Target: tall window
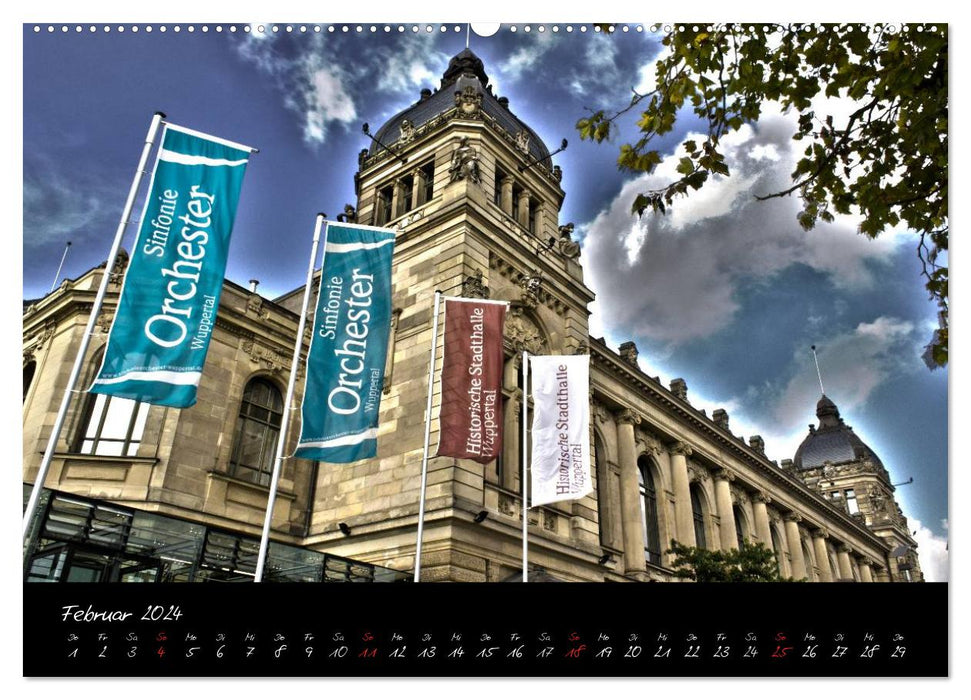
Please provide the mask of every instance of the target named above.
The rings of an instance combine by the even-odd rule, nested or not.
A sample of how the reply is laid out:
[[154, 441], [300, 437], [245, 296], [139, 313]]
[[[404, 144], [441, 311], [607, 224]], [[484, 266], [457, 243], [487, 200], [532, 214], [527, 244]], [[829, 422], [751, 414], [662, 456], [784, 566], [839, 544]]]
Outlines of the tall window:
[[733, 508], [733, 516], [736, 533], [737, 545], [740, 552], [742, 550], [745, 538], [745, 532], [743, 526], [743, 517], [739, 506], [735, 505]]
[[502, 206], [502, 182], [508, 175], [497, 165], [495, 172], [494, 193], [494, 203], [501, 208]]
[[389, 185], [378, 190], [375, 203], [375, 214], [374, 219], [375, 225], [380, 226], [391, 220], [392, 216], [391, 208], [393, 197], [393, 186]]
[[23, 401], [25, 401], [34, 377], [36, 369], [36, 361], [30, 360], [23, 368]]
[[646, 458], [642, 457], [638, 460], [638, 471], [640, 491], [642, 506], [642, 519], [646, 559], [650, 564], [661, 565], [661, 550], [658, 517], [657, 493], [650, 466]]
[[784, 554], [780, 539], [776, 530], [773, 527], [770, 531], [772, 548], [775, 553], [777, 564], [777, 569], [780, 576], [784, 576], [783, 561]]
[[[99, 394], [88, 394], [83, 416], [82, 427], [75, 445], [76, 451], [83, 454], [110, 456], [135, 456], [141, 441], [148, 412], [150, 405], [129, 399]], [[96, 369], [101, 365], [104, 349], [95, 355], [91, 366]]]
[[849, 513], [854, 514], [859, 512], [859, 508], [854, 489], [847, 489], [845, 492], [845, 502]]
[[707, 544], [705, 530], [704, 515], [700, 496], [697, 485], [692, 485], [690, 491], [691, 503], [696, 543], [696, 546], [700, 548], [707, 548]]
[[432, 199], [434, 188], [434, 161], [431, 161], [420, 168], [423, 174], [424, 188], [421, 194], [421, 198], [418, 204], [424, 204]]
[[283, 400], [280, 392], [272, 383], [262, 378], [254, 378], [246, 386], [241, 404], [230, 464], [230, 473], [239, 479], [267, 486], [270, 481], [277, 442], [279, 437], [283, 408]]

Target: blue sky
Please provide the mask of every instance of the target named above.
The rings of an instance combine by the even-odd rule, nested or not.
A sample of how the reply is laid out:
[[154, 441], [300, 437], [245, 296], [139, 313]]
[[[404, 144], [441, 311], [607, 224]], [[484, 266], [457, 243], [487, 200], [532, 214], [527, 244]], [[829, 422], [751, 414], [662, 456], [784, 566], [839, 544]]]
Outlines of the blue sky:
[[[532, 126], [552, 149], [565, 137], [571, 146], [554, 160], [564, 170], [562, 223], [572, 221], [582, 242], [586, 281], [598, 295], [590, 330], [613, 346], [634, 338], [644, 369], [666, 381], [683, 376], [695, 406], [728, 409], [736, 434], [764, 436], [770, 458], [790, 458], [814, 417], [819, 389], [808, 346], [817, 344], [826, 391], [858, 434], [880, 455], [896, 482], [915, 479], [896, 493], [922, 544], [922, 564], [941, 568], [947, 527], [947, 370], [929, 371], [919, 358], [936, 316], [921, 287], [913, 237], [902, 230], [869, 242], [855, 233], [855, 221], [846, 218], [804, 233], [796, 222], [797, 201], [756, 202], [751, 195], [781, 189], [792, 169], [791, 116], [768, 110], [761, 122], [744, 129], [726, 144], [733, 177], [718, 180], [663, 219], [635, 219], [628, 213], [633, 195], [673, 172], [676, 146], [696, 124], [686, 117], [664, 145], [667, 157], [657, 175], [636, 177], [616, 170], [616, 150], [638, 115], [628, 115], [612, 145], [580, 142], [573, 124], [590, 109], [622, 107], [634, 88], [645, 89], [660, 46], [656, 34], [631, 30], [608, 37], [585, 31], [518, 26], [486, 38], [472, 35], [471, 48], [482, 58], [497, 95], [509, 96], [511, 111]], [[66, 240], [74, 242], [61, 277], [73, 277], [105, 259], [151, 115], [161, 109], [176, 123], [259, 148], [244, 183], [226, 275], [239, 284], [259, 278], [262, 293], [270, 298], [302, 284], [316, 211], [336, 214], [351, 201], [358, 151], [370, 144], [360, 127], [366, 120], [375, 132], [382, 122], [417, 99], [420, 88], [436, 88], [450, 57], [465, 47], [465, 25], [431, 25], [433, 30], [365, 30], [306, 32], [244, 33], [240, 22], [235, 33], [194, 25], [194, 31], [117, 29], [75, 32], [23, 29], [23, 296], [30, 299], [48, 293]], [[131, 248], [133, 226], [124, 244]]]

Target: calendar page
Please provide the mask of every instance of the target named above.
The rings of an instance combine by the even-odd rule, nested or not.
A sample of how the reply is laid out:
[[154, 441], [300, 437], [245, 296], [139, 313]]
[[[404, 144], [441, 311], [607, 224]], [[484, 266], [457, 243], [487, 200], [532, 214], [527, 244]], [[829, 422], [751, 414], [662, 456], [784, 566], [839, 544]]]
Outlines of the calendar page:
[[940, 22], [815, 23], [773, 22], [24, 22], [23, 26], [23, 673], [24, 677], [819, 678], [948, 677], [948, 231], [948, 24]]

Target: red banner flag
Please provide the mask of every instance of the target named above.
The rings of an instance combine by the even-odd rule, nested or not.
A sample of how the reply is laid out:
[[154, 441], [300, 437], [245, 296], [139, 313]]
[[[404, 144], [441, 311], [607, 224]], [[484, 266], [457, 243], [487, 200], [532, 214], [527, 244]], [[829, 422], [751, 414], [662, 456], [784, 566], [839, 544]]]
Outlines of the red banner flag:
[[502, 450], [502, 424], [503, 326], [507, 303], [473, 299], [445, 299], [444, 359], [442, 373], [442, 403], [440, 417], [441, 428], [438, 455], [469, 459], [485, 464], [495, 459]]

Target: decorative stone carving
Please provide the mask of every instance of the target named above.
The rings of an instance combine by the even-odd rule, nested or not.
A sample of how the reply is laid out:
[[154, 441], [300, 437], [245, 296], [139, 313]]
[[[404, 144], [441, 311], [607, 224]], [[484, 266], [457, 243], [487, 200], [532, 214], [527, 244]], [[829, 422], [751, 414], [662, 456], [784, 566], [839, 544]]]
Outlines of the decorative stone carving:
[[415, 131], [414, 125], [407, 119], [403, 119], [400, 128], [399, 142], [403, 145], [410, 143], [414, 139]]
[[114, 264], [112, 267], [109, 278], [109, 283], [113, 285], [120, 285], [123, 279], [129, 263], [129, 255], [124, 248], [119, 248]]
[[115, 317], [115, 313], [108, 311], [102, 311], [97, 321], [97, 327], [104, 333], [109, 333]]
[[343, 212], [337, 216], [337, 222], [354, 223], [357, 221], [357, 215], [355, 207], [350, 204], [345, 204]]
[[264, 300], [259, 294], [252, 294], [248, 297], [246, 306], [247, 313], [251, 313], [263, 320], [269, 319], [269, 312], [264, 309]]
[[688, 388], [684, 379], [680, 378], [671, 379], [670, 386], [671, 392], [678, 398], [687, 402], [687, 394]]
[[636, 426], [640, 424], [641, 418], [635, 411], [629, 408], [624, 408], [616, 413], [616, 421], [619, 423], [628, 423]]
[[817, 538], [828, 539], [829, 537], [829, 531], [824, 528], [816, 528], [811, 533], [813, 538]]
[[272, 372], [280, 372], [289, 368], [289, 360], [279, 353], [273, 350], [251, 340], [242, 340], [240, 346], [241, 350], [247, 354], [251, 361]]
[[694, 463], [689, 463], [688, 465], [689, 483], [694, 483], [711, 480], [711, 474], [705, 469]]
[[839, 543], [837, 546], [837, 553], [842, 554], [852, 554], [852, 549], [844, 543]]
[[712, 415], [713, 421], [722, 429], [730, 432], [729, 425], [729, 414], [725, 409], [719, 408], [714, 411]]
[[475, 273], [466, 277], [462, 284], [462, 297], [469, 298], [477, 298], [488, 299], [490, 295], [489, 288], [483, 284], [483, 272], [477, 269]]
[[473, 86], [468, 85], [461, 91], [455, 91], [455, 104], [459, 111], [461, 117], [466, 118], [475, 117], [479, 112], [481, 108], [483, 98], [481, 93], [476, 90]]
[[643, 446], [643, 451], [656, 457], [660, 455], [662, 451], [662, 446], [657, 437], [650, 433], [644, 432], [638, 434], [639, 441]]
[[611, 418], [610, 411], [601, 403], [595, 401], [593, 407], [593, 414], [600, 423], [607, 423]]
[[589, 349], [588, 345], [586, 341], [581, 341], [575, 346], [573, 354], [576, 355], [585, 355], [589, 354]]
[[475, 148], [470, 145], [468, 136], [463, 136], [459, 144], [455, 149], [453, 153], [449, 170], [450, 176], [450, 182], [467, 179], [477, 184], [480, 183], [479, 158], [478, 154]]
[[366, 161], [368, 157], [368, 149], [364, 148], [359, 151], [358, 158], [359, 169], [363, 169], [365, 165]]
[[636, 345], [633, 341], [626, 341], [619, 346], [619, 355], [624, 362], [634, 367], [638, 367], [637, 363], [638, 351]]
[[690, 457], [693, 453], [693, 449], [686, 443], [682, 441], [673, 444], [669, 449], [670, 452], [674, 454], [684, 455], [686, 457]]
[[751, 500], [767, 504], [772, 503], [772, 499], [763, 491], [759, 490], [751, 494]]
[[530, 137], [527, 130], [523, 129], [518, 132], [515, 137], [515, 147], [524, 153], [528, 153]]
[[559, 227], [558, 229], [560, 237], [556, 245], [560, 254], [570, 259], [575, 259], [579, 257], [581, 251], [579, 244], [572, 240], [572, 234], [574, 230], [574, 224], [571, 222]]
[[800, 523], [802, 520], [802, 516], [795, 512], [790, 512], [783, 515], [783, 520], [787, 522], [791, 522]]
[[524, 309], [521, 305], [513, 304], [506, 316], [504, 326], [504, 334], [511, 342], [514, 348], [518, 352], [526, 351], [532, 354], [541, 354], [546, 346], [547, 341], [535, 323], [524, 314]]
[[511, 517], [515, 516], [516, 511], [515, 506], [515, 500], [511, 497], [505, 494], [500, 493], [498, 499], [498, 510], [503, 514]]
[[736, 478], [734, 474], [729, 470], [725, 468], [718, 468], [714, 473], [714, 478], [717, 480], [725, 480], [729, 482], [733, 482]]
[[543, 511], [543, 526], [545, 530], [555, 532], [556, 528], [557, 521], [557, 517], [555, 513], [548, 511]]
[[552, 172], [554, 178], [558, 183], [562, 181], [562, 177], [563, 175], [560, 166], [554, 164]]
[[758, 435], [754, 435], [749, 438], [749, 442], [750, 448], [762, 455], [766, 454], [765, 453], [765, 445], [764, 441], [762, 437]]
[[531, 274], [527, 275], [523, 275], [520, 281], [521, 292], [520, 303], [523, 307], [530, 309], [535, 309], [539, 302], [539, 294], [543, 281], [543, 275], [541, 271], [535, 271]]

